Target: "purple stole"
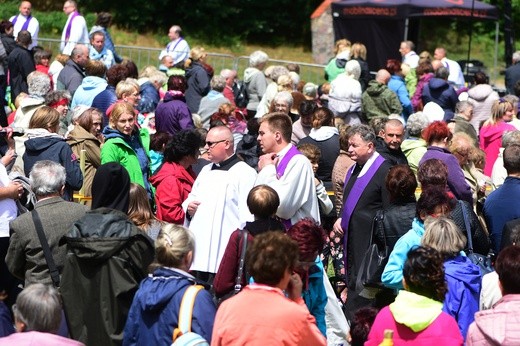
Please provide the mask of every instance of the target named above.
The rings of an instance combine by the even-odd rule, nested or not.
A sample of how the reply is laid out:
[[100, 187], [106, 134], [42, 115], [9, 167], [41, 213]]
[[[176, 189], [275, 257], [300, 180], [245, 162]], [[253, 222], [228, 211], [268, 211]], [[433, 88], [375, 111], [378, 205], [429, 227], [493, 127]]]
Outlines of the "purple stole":
[[75, 18], [76, 17], [80, 15], [78, 11], [75, 11], [72, 16], [67, 26], [65, 36], [65, 41], [68, 42], [68, 39], [69, 41], [71, 31], [72, 23]]
[[[276, 173], [277, 179], [280, 179], [284, 174], [288, 164], [291, 159], [295, 156], [299, 154], [301, 154], [298, 150], [293, 144], [291, 147], [285, 155], [279, 162], [276, 168]], [[290, 219], [281, 219], [282, 223], [283, 223], [287, 230], [292, 226], [291, 221]]]
[[[348, 228], [352, 214], [363, 192], [379, 168], [385, 160], [380, 154], [368, 169], [363, 176], [356, 178], [356, 180], [352, 186], [352, 188], [347, 197], [343, 209], [341, 225], [344, 231], [344, 249], [345, 247], [344, 257], [346, 262], [348, 257], [347, 254]], [[346, 187], [356, 166], [357, 165], [352, 165], [354, 166], [348, 170], [345, 180], [345, 185]]]
[[[174, 46], [172, 50], [171, 51], [171, 52], [175, 52], [175, 49], [180, 42], [184, 40], [181, 36]], [[167, 52], [170, 52], [170, 47], [172, 43], [171, 41], [167, 46], [166, 49]]]
[[[33, 16], [29, 15], [26, 20], [21, 29], [22, 30], [28, 30], [29, 23]], [[12, 22], [13, 26], [16, 24], [18, 17], [18, 16], [19, 15], [15, 16]]]

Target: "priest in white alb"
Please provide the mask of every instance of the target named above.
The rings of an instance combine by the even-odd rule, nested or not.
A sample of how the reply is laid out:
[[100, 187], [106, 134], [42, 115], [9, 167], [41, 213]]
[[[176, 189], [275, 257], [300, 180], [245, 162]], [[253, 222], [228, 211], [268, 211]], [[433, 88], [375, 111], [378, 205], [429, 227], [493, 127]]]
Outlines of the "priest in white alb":
[[234, 151], [234, 142], [232, 132], [226, 126], [218, 126], [211, 129], [207, 134], [205, 147], [208, 151], [211, 162], [203, 168], [194, 183], [192, 190], [182, 206], [186, 214], [185, 225], [195, 234], [195, 257], [190, 269], [195, 272], [197, 278], [210, 282], [217, 271], [232, 232], [239, 228], [243, 228], [246, 222], [254, 219], [247, 206], [247, 195], [254, 185], [257, 175], [255, 170], [238, 158]]

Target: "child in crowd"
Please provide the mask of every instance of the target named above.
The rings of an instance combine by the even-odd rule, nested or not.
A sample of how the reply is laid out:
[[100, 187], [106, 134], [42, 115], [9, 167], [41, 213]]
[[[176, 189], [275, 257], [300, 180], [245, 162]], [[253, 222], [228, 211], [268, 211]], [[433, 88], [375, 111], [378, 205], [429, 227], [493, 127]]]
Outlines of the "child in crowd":
[[[315, 177], [315, 181], [316, 191], [319, 203], [320, 210], [320, 214], [321, 220], [326, 215], [330, 213], [333, 208], [333, 204], [329, 197], [325, 188], [322, 181]], [[314, 145], [309, 143], [305, 143], [298, 146], [298, 150], [309, 160], [312, 166], [315, 175], [319, 167], [318, 163], [320, 159], [321, 155], [321, 151], [318, 147]]]
[[167, 133], [163, 132], [157, 132], [151, 136], [150, 141], [150, 149], [149, 153], [151, 164], [151, 168], [152, 176], [156, 172], [163, 162], [164, 156], [164, 151], [165, 147], [171, 136]]
[[50, 60], [53, 54], [49, 51], [44, 49], [38, 49], [40, 50], [35, 50], [34, 56], [35, 66], [36, 70], [40, 72], [44, 73], [48, 75], [49, 74], [49, 70]]

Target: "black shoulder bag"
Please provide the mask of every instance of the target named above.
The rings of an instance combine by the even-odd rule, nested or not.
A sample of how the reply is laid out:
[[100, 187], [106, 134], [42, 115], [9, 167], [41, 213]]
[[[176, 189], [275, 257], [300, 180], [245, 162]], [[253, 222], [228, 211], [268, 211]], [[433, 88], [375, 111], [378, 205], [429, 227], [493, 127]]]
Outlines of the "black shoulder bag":
[[59, 289], [60, 283], [60, 276], [52, 255], [48, 242], [44, 233], [43, 227], [39, 215], [35, 209], [31, 211], [32, 217], [40, 243], [41, 243], [42, 248], [50, 273], [52, 281], [55, 287]]
[[492, 265], [492, 261], [489, 255], [485, 256], [474, 252], [473, 249], [472, 235], [469, 220], [465, 206], [463, 202], [460, 199], [458, 202], [462, 208], [463, 216], [465, 224], [466, 231], [468, 244], [468, 252], [467, 256], [471, 261], [471, 262], [479, 267], [482, 275], [492, 272], [494, 269]]

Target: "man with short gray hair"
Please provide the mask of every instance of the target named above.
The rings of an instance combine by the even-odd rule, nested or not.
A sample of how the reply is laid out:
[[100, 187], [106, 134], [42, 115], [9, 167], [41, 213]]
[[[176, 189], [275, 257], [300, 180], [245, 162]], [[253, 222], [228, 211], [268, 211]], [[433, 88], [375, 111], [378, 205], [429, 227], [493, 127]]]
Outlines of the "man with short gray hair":
[[414, 51], [415, 47], [414, 43], [411, 41], [402, 41], [400, 45], [399, 51], [402, 57], [402, 62], [408, 65], [413, 69], [417, 67], [419, 62], [419, 58], [418, 54]]
[[210, 85], [211, 89], [207, 95], [202, 98], [200, 104], [199, 109], [197, 113], [201, 118], [204, 127], [209, 129], [211, 117], [214, 113], [218, 111], [220, 106], [225, 103], [230, 103], [230, 101], [224, 96], [223, 92], [226, 86], [226, 78], [220, 75], [216, 75], [211, 78]]
[[57, 269], [61, 272], [66, 256], [66, 243], [60, 243], [60, 239], [70, 230], [74, 222], [84, 215], [88, 208], [80, 204], [66, 201], [61, 198], [65, 188], [66, 175], [64, 166], [52, 161], [44, 160], [36, 163], [31, 170], [29, 177], [32, 189], [36, 196], [37, 202], [33, 212], [22, 214], [10, 223], [10, 243], [5, 261], [10, 272], [16, 277], [25, 281], [25, 285], [36, 282], [48, 284], [53, 284], [49, 268], [46, 261], [33, 219], [33, 213], [38, 214]]
[[26, 287], [17, 297], [16, 303], [13, 307], [13, 312], [15, 324], [17, 332], [7, 337], [0, 339], [0, 345], [27, 345], [35, 343], [42, 345], [69, 346], [76, 346], [83, 345], [83, 343], [57, 335], [58, 330], [62, 319], [62, 306], [59, 292], [54, 287], [40, 283], [35, 283]]
[[82, 81], [85, 76], [85, 67], [89, 60], [89, 50], [87, 46], [82, 44], [77, 44], [74, 48], [71, 53], [71, 57], [67, 62], [64, 67], [60, 72], [57, 79], [57, 90], [68, 90], [73, 98], [76, 89], [81, 85]]
[[515, 51], [512, 56], [512, 65], [508, 67], [505, 71], [505, 84], [508, 94], [514, 94], [514, 87], [516, 82], [520, 80], [520, 51]]

